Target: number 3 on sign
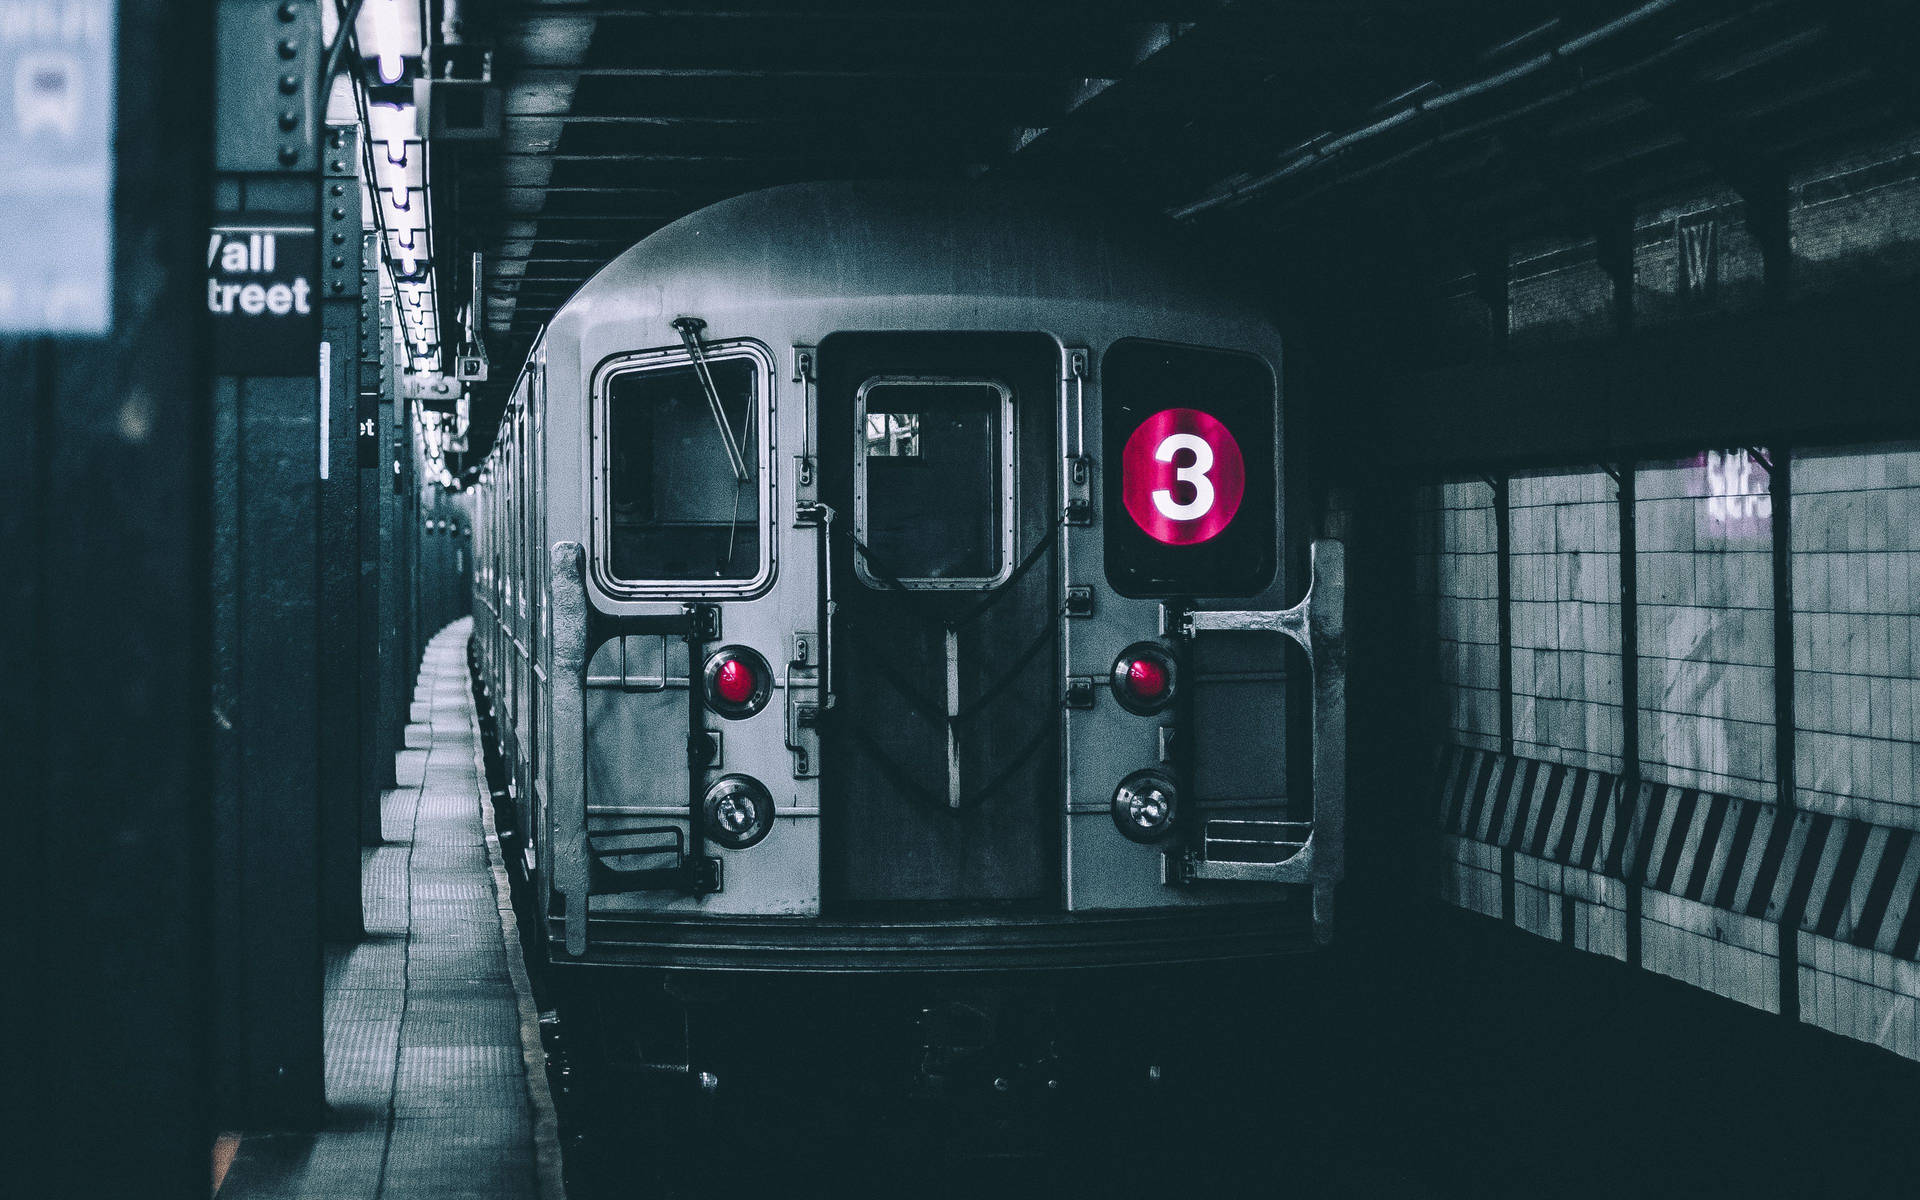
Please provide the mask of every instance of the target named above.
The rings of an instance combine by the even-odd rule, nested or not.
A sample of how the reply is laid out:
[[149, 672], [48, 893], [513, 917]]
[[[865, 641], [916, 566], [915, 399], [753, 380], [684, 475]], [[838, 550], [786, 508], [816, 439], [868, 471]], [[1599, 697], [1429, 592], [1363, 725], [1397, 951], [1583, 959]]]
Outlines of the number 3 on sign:
[[1122, 452], [1122, 500], [1130, 516], [1147, 535], [1167, 545], [1194, 545], [1216, 537], [1232, 522], [1245, 493], [1245, 465], [1239, 446], [1227, 427], [1211, 415], [1193, 408], [1164, 409], [1147, 418], [1130, 436]]
[[1172, 489], [1158, 488], [1151, 493], [1156, 510], [1170, 521], [1181, 522], [1198, 520], [1213, 508], [1216, 494], [1208, 475], [1214, 464], [1214, 452], [1205, 440], [1191, 433], [1173, 433], [1162, 439], [1154, 453], [1156, 461], [1171, 463], [1179, 451], [1189, 451], [1194, 459], [1189, 465], [1176, 468], [1173, 478], [1178, 482], [1190, 484], [1194, 492], [1193, 499], [1184, 503], [1174, 501]]

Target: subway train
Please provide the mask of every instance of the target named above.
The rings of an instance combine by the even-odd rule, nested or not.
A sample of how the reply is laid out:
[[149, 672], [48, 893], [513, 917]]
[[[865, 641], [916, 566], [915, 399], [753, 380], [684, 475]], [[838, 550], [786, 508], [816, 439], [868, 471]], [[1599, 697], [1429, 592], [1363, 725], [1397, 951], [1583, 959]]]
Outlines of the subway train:
[[901, 973], [1152, 966], [1264, 957], [1326, 941], [1344, 863], [1343, 547], [1306, 538], [1305, 505], [1290, 490], [1278, 334], [1259, 310], [1197, 276], [1167, 227], [1066, 197], [1005, 186], [836, 183], [783, 186], [726, 200], [666, 225], [606, 265], [550, 319], [517, 379], [495, 444], [474, 486], [474, 658], [509, 800], [501, 806], [550, 963], [692, 972]]

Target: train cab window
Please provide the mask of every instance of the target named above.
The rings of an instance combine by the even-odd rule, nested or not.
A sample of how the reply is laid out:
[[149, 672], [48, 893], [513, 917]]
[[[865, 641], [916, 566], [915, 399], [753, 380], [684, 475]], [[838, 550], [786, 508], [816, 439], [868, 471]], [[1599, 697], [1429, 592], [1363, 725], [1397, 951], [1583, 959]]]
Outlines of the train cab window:
[[868, 380], [857, 392], [854, 460], [854, 532], [864, 550], [854, 558], [861, 581], [875, 588], [902, 586], [916, 590], [988, 589], [1007, 580], [1013, 566], [1015, 429], [1011, 389], [990, 380], [880, 377]]
[[758, 394], [762, 367], [752, 357], [715, 355], [709, 358], [710, 376], [719, 396], [717, 409], [693, 366], [682, 359], [670, 366], [620, 370], [605, 379], [604, 560], [612, 582], [632, 591], [663, 583], [677, 590], [742, 591], [762, 580], [770, 569], [763, 518], [762, 443], [765, 418]]

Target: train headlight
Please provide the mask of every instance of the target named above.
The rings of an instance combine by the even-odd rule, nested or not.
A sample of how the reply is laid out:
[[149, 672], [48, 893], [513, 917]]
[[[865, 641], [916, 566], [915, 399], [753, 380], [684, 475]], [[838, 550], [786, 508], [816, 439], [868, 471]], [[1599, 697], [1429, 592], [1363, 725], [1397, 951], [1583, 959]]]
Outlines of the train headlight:
[[765, 658], [750, 648], [730, 644], [708, 654], [704, 667], [704, 684], [709, 708], [724, 718], [737, 720], [750, 716], [764, 708], [771, 694], [772, 672]]
[[774, 807], [772, 797], [764, 785], [747, 775], [729, 774], [716, 781], [708, 790], [703, 801], [703, 818], [707, 837], [725, 847], [737, 850], [749, 848], [765, 838], [773, 825]]
[[1112, 800], [1111, 812], [1114, 822], [1124, 836], [1135, 842], [1150, 843], [1162, 840], [1172, 833], [1179, 819], [1180, 805], [1177, 787], [1169, 777], [1160, 771], [1142, 770], [1127, 776], [1116, 790]]
[[1111, 689], [1117, 701], [1129, 712], [1145, 715], [1162, 711], [1174, 700], [1177, 689], [1177, 666], [1172, 654], [1155, 642], [1139, 642], [1129, 646], [1115, 659], [1110, 680]]

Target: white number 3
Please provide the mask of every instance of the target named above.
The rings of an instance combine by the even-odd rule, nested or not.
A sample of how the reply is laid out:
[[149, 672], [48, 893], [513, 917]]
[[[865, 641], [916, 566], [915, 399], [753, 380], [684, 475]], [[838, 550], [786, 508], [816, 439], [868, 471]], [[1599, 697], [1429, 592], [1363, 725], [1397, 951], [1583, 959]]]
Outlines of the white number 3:
[[1176, 468], [1174, 478], [1195, 488], [1194, 499], [1185, 503], [1175, 503], [1170, 489], [1157, 489], [1152, 492], [1152, 499], [1157, 510], [1171, 521], [1191, 521], [1204, 516], [1215, 504], [1215, 488], [1207, 476], [1214, 464], [1214, 451], [1207, 441], [1195, 434], [1182, 432], [1171, 434], [1164, 438], [1154, 452], [1154, 457], [1160, 462], [1171, 462], [1178, 451], [1185, 450], [1193, 454], [1194, 460], [1191, 464]]

